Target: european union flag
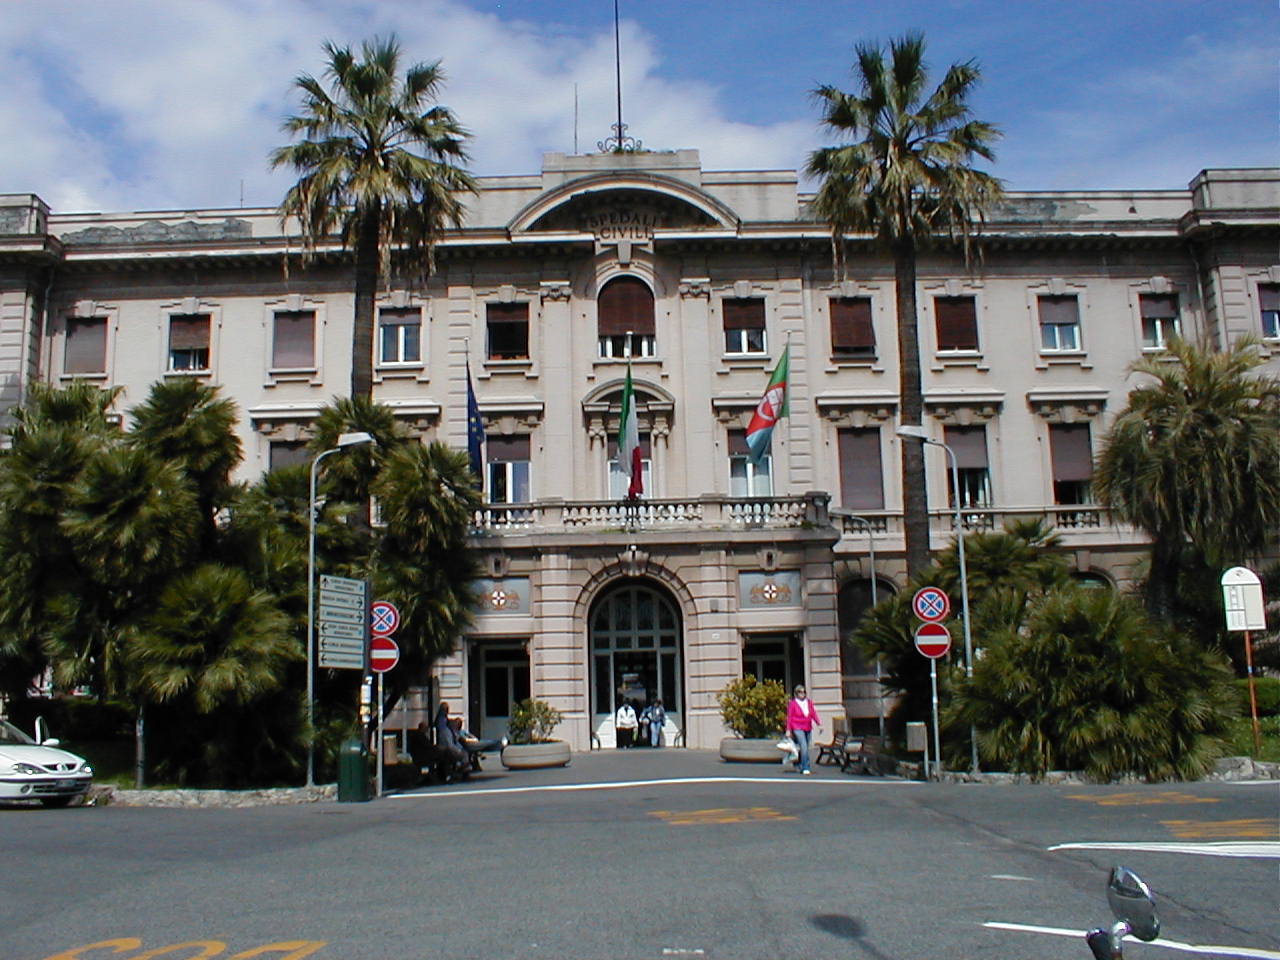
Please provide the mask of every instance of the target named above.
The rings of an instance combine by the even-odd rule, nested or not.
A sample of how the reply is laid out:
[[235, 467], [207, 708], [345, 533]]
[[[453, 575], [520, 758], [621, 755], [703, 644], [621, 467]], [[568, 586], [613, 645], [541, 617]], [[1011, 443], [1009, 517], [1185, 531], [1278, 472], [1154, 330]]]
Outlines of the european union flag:
[[484, 427], [474, 389], [468, 359], [466, 367], [467, 379], [467, 441], [470, 466], [478, 481], [483, 482], [483, 461]]

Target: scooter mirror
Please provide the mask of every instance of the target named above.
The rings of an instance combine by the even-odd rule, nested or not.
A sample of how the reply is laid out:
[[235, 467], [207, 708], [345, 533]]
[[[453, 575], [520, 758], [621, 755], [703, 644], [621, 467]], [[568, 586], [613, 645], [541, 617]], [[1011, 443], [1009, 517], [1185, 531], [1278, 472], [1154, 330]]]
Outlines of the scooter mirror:
[[1108, 885], [1108, 902], [1115, 917], [1128, 925], [1132, 934], [1144, 942], [1154, 941], [1159, 934], [1160, 927], [1153, 896], [1147, 886], [1133, 871], [1121, 866], [1115, 866], [1111, 872]]

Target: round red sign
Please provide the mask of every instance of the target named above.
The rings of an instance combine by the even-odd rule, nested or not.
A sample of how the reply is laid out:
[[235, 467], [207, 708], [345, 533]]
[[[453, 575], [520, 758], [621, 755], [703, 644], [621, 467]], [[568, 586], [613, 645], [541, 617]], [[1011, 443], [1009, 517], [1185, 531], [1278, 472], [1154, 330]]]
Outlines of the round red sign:
[[921, 625], [915, 632], [915, 646], [921, 654], [931, 659], [938, 659], [944, 657], [949, 651], [951, 640], [949, 630], [940, 623], [929, 622]]
[[395, 641], [388, 637], [380, 636], [374, 636], [370, 645], [370, 669], [375, 673], [384, 673], [395, 667], [399, 661], [400, 653], [399, 648]]

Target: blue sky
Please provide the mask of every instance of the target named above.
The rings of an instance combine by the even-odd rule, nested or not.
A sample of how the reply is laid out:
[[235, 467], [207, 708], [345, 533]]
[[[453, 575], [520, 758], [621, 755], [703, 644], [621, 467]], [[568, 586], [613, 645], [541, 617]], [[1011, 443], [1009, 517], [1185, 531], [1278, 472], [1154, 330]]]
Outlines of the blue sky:
[[[854, 44], [924, 30], [935, 76], [956, 60], [976, 59], [985, 76], [974, 100], [975, 113], [1005, 131], [992, 171], [1016, 190], [1181, 188], [1205, 166], [1280, 166], [1280, 98], [1276, 54], [1280, 17], [1275, 0], [1057, 0], [902, 0], [894, 5], [855, 0], [621, 0], [624, 116], [631, 132], [652, 149], [699, 148], [706, 169], [799, 168], [810, 150], [833, 139], [819, 127], [809, 92], [820, 82], [849, 88]], [[294, 106], [292, 77], [323, 69], [322, 41], [350, 43], [394, 30], [411, 60], [441, 60], [450, 79], [442, 98], [474, 133], [472, 172], [485, 175], [536, 173], [544, 152], [573, 150], [576, 84], [579, 148], [585, 153], [610, 132], [614, 109], [613, 0], [2, 0], [5, 24], [0, 47], [0, 192], [40, 194], [56, 211], [236, 207], [275, 204], [288, 184], [287, 173], [268, 171], [266, 153], [285, 141], [279, 122]]]

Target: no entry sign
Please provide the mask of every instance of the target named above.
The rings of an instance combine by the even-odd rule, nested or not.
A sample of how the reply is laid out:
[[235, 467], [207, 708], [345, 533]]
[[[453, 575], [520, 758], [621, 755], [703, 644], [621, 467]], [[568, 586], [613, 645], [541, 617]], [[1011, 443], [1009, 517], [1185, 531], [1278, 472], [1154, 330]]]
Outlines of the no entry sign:
[[926, 586], [917, 591], [912, 600], [912, 609], [918, 619], [928, 622], [936, 622], [946, 619], [950, 612], [950, 601], [948, 595], [938, 587]]
[[375, 673], [384, 673], [395, 667], [399, 661], [400, 653], [399, 648], [395, 641], [386, 636], [376, 636], [371, 640], [370, 651], [370, 669]]
[[915, 646], [922, 655], [935, 660], [944, 657], [949, 651], [951, 640], [949, 630], [940, 623], [928, 622], [921, 625], [915, 632]]

